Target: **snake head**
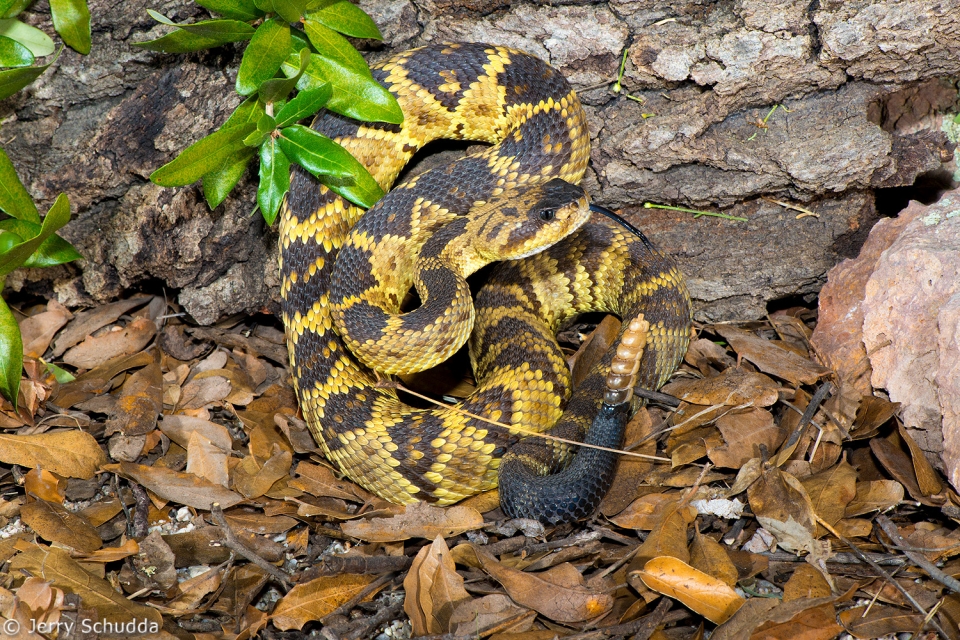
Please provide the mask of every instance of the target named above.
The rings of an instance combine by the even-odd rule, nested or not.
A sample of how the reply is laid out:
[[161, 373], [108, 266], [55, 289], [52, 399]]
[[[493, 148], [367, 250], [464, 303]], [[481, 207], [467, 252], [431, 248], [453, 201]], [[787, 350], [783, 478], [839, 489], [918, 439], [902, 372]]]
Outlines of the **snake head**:
[[508, 191], [482, 205], [469, 215], [474, 218], [473, 233], [477, 240], [474, 250], [491, 260], [514, 260], [533, 255], [555, 244], [581, 227], [589, 218], [590, 213], [588, 197], [582, 188], [560, 179], [554, 179], [542, 184]]

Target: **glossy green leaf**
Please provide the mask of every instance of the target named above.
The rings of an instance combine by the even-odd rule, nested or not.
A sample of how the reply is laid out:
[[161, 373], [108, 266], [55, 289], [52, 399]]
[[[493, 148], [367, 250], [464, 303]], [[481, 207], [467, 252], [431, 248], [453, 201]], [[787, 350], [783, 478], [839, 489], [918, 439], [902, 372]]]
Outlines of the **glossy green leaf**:
[[70, 220], [70, 208], [67, 196], [61, 193], [43, 220], [39, 234], [34, 237], [28, 238], [0, 257], [0, 277], [4, 276], [23, 265], [38, 248], [45, 241]]
[[29, 49], [34, 56], [39, 57], [49, 55], [55, 51], [54, 41], [42, 31], [36, 28], [14, 19], [0, 19], [0, 35], [13, 39]]
[[308, 17], [304, 22], [304, 29], [307, 36], [317, 51], [323, 56], [334, 60], [343, 66], [351, 69], [359, 74], [370, 75], [369, 67], [363, 57], [350, 43], [346, 38], [312, 18]]
[[254, 96], [247, 99], [237, 107], [228, 119], [220, 128], [224, 129], [252, 122], [255, 123], [266, 113], [263, 104], [259, 102], [258, 98]]
[[54, 27], [66, 44], [81, 54], [89, 54], [91, 45], [91, 34], [90, 15], [86, 0], [49, 0]]
[[[57, 235], [50, 235], [40, 245], [20, 266], [27, 268], [43, 268], [63, 264], [83, 257], [69, 242]], [[23, 220], [12, 219], [0, 220], [0, 231], [11, 232], [22, 240], [33, 238], [42, 233], [41, 225]]]
[[325, 83], [318, 87], [302, 91], [285, 105], [276, 115], [276, 127], [284, 127], [290, 125], [315, 114], [325, 105], [332, 95], [332, 88], [329, 83]]
[[346, 0], [340, 0], [309, 14], [309, 17], [334, 30], [352, 37], [382, 40], [382, 35], [375, 23], [363, 10]]
[[63, 384], [74, 381], [76, 378], [73, 374], [51, 363], [45, 361], [41, 360], [48, 370], [54, 377], [58, 383]]
[[196, 4], [231, 19], [247, 21], [263, 16], [263, 12], [258, 9], [252, 0], [196, 0]]
[[290, 160], [298, 163], [337, 193], [360, 206], [367, 207], [371, 206], [383, 195], [383, 191], [364, 166], [337, 143], [306, 127], [299, 125], [292, 125], [281, 130], [278, 140], [280, 147]]
[[131, 43], [132, 45], [143, 49], [165, 53], [188, 53], [213, 48], [222, 45], [219, 39], [193, 34], [180, 28], [154, 40]]
[[263, 216], [268, 225], [273, 224], [285, 195], [289, 191], [290, 183], [290, 161], [281, 149], [275, 138], [271, 138], [260, 147], [260, 169], [259, 173], [260, 181], [257, 196], [257, 201]]
[[177, 27], [192, 34], [217, 40], [223, 43], [235, 42], [249, 40], [255, 32], [255, 28], [243, 21], [228, 19], [209, 20], [192, 23], [179, 24], [170, 20], [160, 13], [148, 9], [148, 13], [157, 21], [167, 25]]
[[0, 256], [4, 255], [13, 249], [17, 245], [23, 242], [23, 238], [19, 235], [15, 233], [0, 230]]
[[20, 180], [10, 159], [4, 150], [0, 147], [0, 210], [18, 219], [40, 224], [40, 218], [39, 213], [32, 199]]
[[42, 65], [44, 66], [27, 67], [0, 71], [0, 101], [14, 94], [31, 83], [43, 73], [50, 65]]
[[244, 52], [238, 73], [236, 84], [236, 91], [242, 95], [250, 95], [259, 89], [260, 85], [274, 76], [290, 52], [292, 43], [289, 26], [276, 20], [267, 20], [258, 27], [251, 40]]
[[296, 87], [297, 83], [301, 78], [309, 63], [311, 56], [309, 49], [305, 47], [298, 52], [297, 57], [298, 63], [297, 72], [294, 76], [286, 78], [275, 78], [268, 80], [261, 85], [259, 92], [260, 99], [265, 103], [276, 103], [286, 99], [286, 98]]
[[35, 0], [0, 0], [0, 18], [12, 18], [18, 15], [30, 5]]
[[161, 186], [171, 187], [192, 184], [211, 171], [219, 170], [227, 160], [245, 148], [242, 140], [257, 128], [255, 123], [249, 122], [243, 124], [222, 129], [201, 139], [180, 153], [177, 158], [153, 172], [150, 177], [151, 181]]
[[0, 297], [0, 393], [10, 401], [16, 410], [23, 361], [23, 345], [19, 327], [12, 312], [4, 300]]
[[214, 209], [222, 203], [240, 180], [250, 162], [256, 154], [253, 148], [245, 147], [233, 155], [225, 159], [219, 168], [204, 175], [202, 179], [203, 190], [205, 199], [210, 209]]
[[7, 12], [14, 8], [14, 6], [17, 2], [17, 0], [0, 0], [0, 17], [4, 17]]
[[272, 4], [275, 12], [288, 23], [294, 23], [299, 22], [306, 9], [306, 0], [272, 0]]
[[356, 74], [353, 69], [342, 66], [336, 61], [320, 55], [314, 55], [312, 60], [320, 71], [321, 75], [333, 85], [333, 94], [326, 106], [330, 110], [358, 120], [398, 124], [403, 122], [403, 113], [394, 96], [368, 74]]
[[33, 64], [35, 57], [26, 47], [16, 41], [4, 36], [0, 36], [0, 67], [25, 67]]

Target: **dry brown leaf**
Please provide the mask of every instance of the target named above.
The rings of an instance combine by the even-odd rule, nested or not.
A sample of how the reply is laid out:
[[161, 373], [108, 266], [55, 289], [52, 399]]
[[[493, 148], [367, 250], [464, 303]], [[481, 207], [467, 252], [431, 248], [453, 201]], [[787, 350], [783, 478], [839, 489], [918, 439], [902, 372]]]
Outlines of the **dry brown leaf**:
[[760, 457], [760, 446], [764, 445], [768, 452], [775, 452], [785, 438], [784, 434], [774, 422], [773, 415], [765, 409], [753, 407], [744, 411], [727, 413], [717, 418], [716, 425], [723, 437], [724, 445], [715, 448], [707, 447], [707, 456], [718, 467], [739, 469], [750, 459]]
[[760, 370], [788, 381], [796, 385], [802, 384], [813, 385], [821, 378], [831, 374], [831, 370], [781, 347], [750, 332], [728, 325], [715, 325], [712, 329], [725, 338], [740, 356], [756, 365]]
[[198, 432], [192, 432], [187, 448], [187, 463], [186, 472], [197, 476], [215, 484], [225, 487], [229, 487], [228, 458], [227, 453]]
[[321, 619], [355, 596], [374, 580], [376, 576], [344, 574], [332, 577], [321, 577], [304, 584], [297, 584], [279, 601], [271, 617], [275, 626], [282, 631], [293, 629], [301, 630], [305, 623]]
[[25, 494], [30, 495], [43, 500], [60, 504], [64, 502], [67, 483], [65, 479], [45, 469], [33, 468], [28, 471], [24, 476], [23, 486]]
[[298, 525], [298, 520], [284, 515], [278, 515], [268, 516], [263, 514], [242, 510], [238, 508], [225, 513], [226, 519], [235, 530], [243, 530], [262, 535], [275, 535], [286, 532]]
[[901, 423], [898, 427], [899, 434], [909, 449], [919, 487], [922, 493], [926, 496], [931, 496], [939, 494], [943, 490], [943, 486], [937, 474], [921, 448]]
[[218, 403], [226, 398], [232, 390], [229, 380], [221, 376], [215, 376], [198, 380], [194, 379], [183, 386], [177, 411], [186, 411], [199, 409], [213, 403]]
[[86, 571], [62, 549], [42, 547], [38, 545], [24, 544], [22, 552], [11, 560], [11, 571], [26, 570], [32, 575], [51, 582], [56, 586], [68, 592], [77, 594], [85, 606], [95, 608], [100, 619], [122, 624], [134, 620], [155, 623], [157, 631], [162, 622], [160, 614], [154, 609], [133, 602], [114, 589], [109, 582]]
[[367, 520], [356, 520], [342, 523], [341, 527], [344, 533], [353, 537], [374, 542], [390, 542], [416, 538], [434, 539], [438, 536], [449, 537], [480, 528], [484, 525], [482, 515], [474, 509], [460, 505], [442, 508], [433, 506], [423, 501], [406, 506], [404, 513], [385, 518], [374, 518]]
[[159, 364], [153, 363], [131, 375], [124, 384], [116, 405], [114, 416], [107, 421], [105, 429], [106, 436], [119, 432], [127, 436], [145, 435], [156, 427], [158, 417], [162, 411], [162, 391], [163, 383], [161, 370]]
[[199, 509], [209, 510], [215, 502], [225, 509], [238, 503], [243, 500], [242, 496], [219, 485], [214, 484], [189, 473], [178, 472], [162, 467], [154, 467], [126, 462], [104, 466], [104, 471], [113, 472], [134, 480], [161, 498]]
[[63, 590], [53, 587], [51, 583], [32, 576], [27, 578], [16, 591], [16, 595], [21, 607], [25, 607], [30, 614], [31, 625], [30, 629], [44, 630], [45, 633], [58, 629], [58, 623], [61, 617], [61, 612], [65, 607], [65, 594]]
[[278, 446], [273, 456], [268, 459], [261, 466], [255, 456], [247, 456], [234, 468], [234, 488], [248, 499], [257, 498], [267, 493], [277, 481], [288, 477], [292, 461], [292, 453], [287, 450], [279, 450]]
[[[536, 640], [523, 633], [530, 630], [536, 617], [536, 612], [516, 605], [504, 594], [491, 594], [481, 598], [469, 600], [462, 603], [455, 609], [451, 617], [450, 624], [454, 636], [469, 636], [476, 633], [480, 629], [498, 629], [502, 632], [492, 635], [491, 640], [498, 637], [502, 640]], [[552, 640], [557, 635], [557, 631], [549, 631], [550, 635], [541, 640]]]
[[922, 615], [912, 612], [885, 606], [875, 605], [864, 615], [865, 607], [861, 606], [845, 610], [839, 614], [839, 620], [847, 631], [856, 638], [868, 640], [902, 632], [914, 632], [918, 630], [924, 619]]
[[250, 430], [248, 447], [251, 454], [262, 464], [275, 454], [275, 447], [279, 447], [281, 450], [288, 451], [292, 454], [293, 449], [279, 430], [272, 419], [267, 424], [259, 424]]
[[62, 504], [40, 500], [36, 500], [25, 504], [21, 507], [21, 517], [24, 523], [31, 527], [40, 537], [46, 540], [59, 543], [82, 552], [90, 553], [100, 548], [103, 542], [93, 527], [82, 515], [69, 511]]
[[811, 554], [822, 555], [822, 550], [814, 537], [816, 530], [815, 514], [808, 495], [802, 485], [793, 476], [774, 467], [767, 467], [758, 480], [750, 486], [747, 492], [749, 503], [760, 524], [775, 537], [779, 545], [786, 550], [794, 552], [805, 551]]
[[[622, 456], [615, 473], [611, 487], [601, 503], [598, 511], [608, 517], [620, 512], [638, 497], [638, 489], [644, 476], [654, 467], [651, 461], [629, 456]], [[653, 433], [653, 423], [649, 412], [644, 406], [631, 419], [626, 426], [624, 438], [624, 450], [647, 455], [656, 455], [656, 439], [647, 437]]]
[[593, 368], [616, 341], [621, 325], [621, 321], [612, 315], [606, 315], [596, 328], [583, 342], [577, 352], [566, 359], [572, 372], [572, 388], [577, 389]]
[[65, 363], [80, 369], [92, 369], [116, 357], [134, 354], [143, 349], [153, 338], [156, 334], [157, 328], [154, 322], [146, 318], [136, 318], [124, 328], [108, 331], [95, 337], [88, 337], [83, 342], [67, 351], [62, 358]]
[[166, 604], [165, 608], [174, 612], [186, 612], [195, 610], [207, 595], [214, 592], [220, 587], [223, 577], [223, 567], [209, 568], [209, 570], [192, 578], [185, 580], [177, 585], [180, 592], [178, 596]]
[[107, 522], [119, 514], [123, 509], [121, 501], [115, 497], [111, 497], [96, 501], [90, 504], [80, 511], [94, 527], [98, 527]]
[[900, 408], [900, 403], [894, 403], [879, 397], [868, 395], [862, 397], [853, 424], [850, 429], [850, 438], [854, 440], [870, 438], [876, 435], [880, 427], [894, 417]]
[[724, 546], [711, 537], [703, 535], [695, 526], [695, 534], [689, 550], [690, 560], [689, 564], [696, 569], [720, 580], [731, 587], [735, 587], [738, 580], [739, 573], [737, 568], [732, 561]]
[[[809, 497], [815, 513], [822, 519], [833, 526], [844, 517], [845, 509], [856, 494], [857, 471], [844, 460], [832, 468], [800, 480]], [[818, 526], [817, 537], [825, 535], [826, 531]]]
[[571, 623], [591, 620], [607, 614], [613, 608], [614, 598], [609, 594], [583, 586], [571, 587], [560, 586], [545, 579], [539, 575], [527, 573], [506, 567], [487, 552], [470, 544], [461, 544], [452, 551], [457, 561], [481, 568], [501, 584], [513, 600], [520, 605], [534, 610], [551, 620], [563, 623]]
[[184, 415], [165, 415], [159, 425], [159, 429], [173, 441], [187, 450], [191, 434], [195, 432], [203, 436], [225, 452], [230, 452], [233, 446], [233, 442], [229, 432], [225, 426], [200, 418]]
[[224, 583], [224, 587], [218, 599], [210, 609], [214, 611], [238, 618], [258, 594], [269, 578], [265, 570], [253, 564], [245, 564], [232, 569]]
[[669, 597], [675, 598], [691, 609], [716, 624], [721, 624], [730, 618], [744, 603], [744, 599], [726, 583], [692, 567], [686, 563], [672, 556], [663, 556], [651, 559], [636, 573], [647, 587]]
[[297, 475], [288, 485], [315, 496], [339, 498], [355, 502], [366, 502], [371, 499], [372, 495], [357, 485], [346, 480], [337, 479], [332, 470], [328, 467], [304, 462], [300, 462], [295, 470]]
[[912, 497], [922, 503], [931, 506], [937, 506], [941, 503], [932, 499], [920, 489], [914, 466], [905, 443], [895, 430], [887, 437], [878, 437], [870, 439], [869, 444], [871, 450], [886, 471], [902, 484]]
[[844, 514], [846, 518], [865, 514], [875, 510], [884, 510], [899, 503], [904, 497], [904, 486], [894, 480], [874, 480], [856, 483], [856, 492], [852, 501], [846, 505]]
[[77, 430], [65, 430], [32, 435], [12, 435], [0, 432], [0, 461], [30, 468], [41, 468], [50, 470], [62, 476], [90, 479], [107, 460], [104, 453], [94, 438], [88, 433]]
[[830, 586], [820, 572], [809, 564], [803, 564], [797, 566], [790, 578], [784, 586], [783, 602], [805, 598], [817, 598], [830, 596], [832, 592]]
[[450, 631], [450, 619], [456, 606], [471, 598], [463, 586], [464, 580], [457, 572], [450, 551], [442, 537], [438, 536], [433, 543], [422, 548], [416, 557], [404, 580], [405, 597], [404, 606], [413, 627], [414, 636], [426, 635], [431, 633], [440, 634]]
[[99, 305], [90, 310], [78, 313], [66, 328], [56, 338], [53, 354], [57, 358], [71, 347], [79, 343], [97, 330], [114, 322], [125, 313], [152, 300], [152, 296], [133, 298], [103, 305]]
[[[842, 627], [837, 623], [835, 609], [832, 604], [825, 604], [820, 606], [808, 608], [796, 614], [787, 621], [779, 622], [770, 621], [760, 625], [750, 637], [750, 640], [830, 640], [837, 637], [842, 631]], [[773, 613], [778, 613], [778, 609], [774, 609]]]
[[72, 553], [71, 556], [76, 560], [86, 563], [107, 563], [117, 561], [139, 553], [139, 545], [135, 539], [126, 539], [122, 545], [112, 547], [108, 547], [89, 553]]
[[688, 504], [678, 502], [663, 504], [660, 513], [660, 518], [640, 547], [630, 565], [631, 569], [643, 567], [648, 560], [660, 556], [669, 556], [674, 557], [686, 563], [690, 558], [687, 546], [687, 531], [690, 524], [696, 519], [697, 510]]
[[664, 508], [672, 503], [675, 508], [681, 494], [675, 492], [655, 493], [645, 495], [635, 500], [618, 514], [610, 519], [619, 527], [650, 531], [661, 522]]
[[50, 300], [47, 305], [47, 310], [26, 318], [19, 322], [23, 347], [24, 355], [33, 358], [40, 358], [46, 351], [55, 334], [73, 317], [72, 313], [56, 300]]
[[749, 403], [757, 407], [772, 406], [779, 398], [778, 384], [766, 375], [746, 371], [740, 368], [730, 368], [716, 376], [699, 380], [681, 379], [670, 383], [663, 388], [664, 392], [673, 395], [686, 402], [697, 405], [708, 406], [718, 405], [733, 406]]

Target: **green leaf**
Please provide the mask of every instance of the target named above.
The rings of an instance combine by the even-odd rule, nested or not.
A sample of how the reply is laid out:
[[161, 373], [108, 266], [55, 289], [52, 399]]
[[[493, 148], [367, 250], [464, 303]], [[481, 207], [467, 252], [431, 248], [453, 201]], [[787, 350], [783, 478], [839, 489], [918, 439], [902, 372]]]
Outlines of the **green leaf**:
[[275, 12], [284, 20], [289, 23], [294, 23], [299, 22], [306, 9], [306, 0], [272, 0], [272, 4]]
[[81, 54], [89, 54], [91, 45], [91, 36], [90, 15], [86, 0], [50, 0], [50, 5], [54, 27], [66, 44]]
[[153, 172], [149, 178], [156, 184], [168, 187], [189, 185], [197, 181], [207, 173], [220, 169], [224, 162], [245, 148], [242, 140], [257, 128], [255, 123], [248, 122], [243, 124], [221, 129], [189, 146], [172, 161]]
[[196, 0], [196, 4], [231, 19], [247, 21], [263, 16], [263, 12], [256, 8], [255, 3], [251, 0]]
[[13, 249], [17, 245], [23, 242], [23, 237], [15, 233], [6, 231], [0, 230], [0, 256], [4, 255]]
[[283, 152], [289, 159], [298, 163], [337, 193], [362, 207], [370, 207], [383, 195], [383, 191], [363, 165], [337, 143], [306, 127], [299, 125], [292, 125], [281, 130], [278, 142]]
[[5, 67], [25, 67], [33, 64], [35, 57], [26, 47], [15, 41], [5, 36], [0, 36], [0, 66]]
[[259, 102], [258, 97], [254, 96], [246, 100], [238, 106], [227, 120], [220, 128], [224, 129], [252, 122], [255, 123], [266, 113], [263, 104]]
[[302, 91], [285, 105], [276, 115], [276, 127], [285, 127], [305, 118], [316, 114], [326, 103], [332, 95], [332, 88], [329, 83], [325, 83], [318, 87]]
[[74, 381], [76, 377], [67, 371], [53, 364], [40, 359], [46, 367], [48, 371], [52, 374], [58, 383], [63, 384]]
[[286, 99], [287, 95], [295, 88], [307, 67], [311, 58], [311, 54], [308, 48], [304, 47], [299, 52], [297, 57], [299, 62], [297, 74], [288, 78], [276, 78], [268, 80], [261, 85], [259, 92], [261, 100], [265, 103], [275, 103]]
[[257, 195], [257, 201], [263, 216], [268, 225], [273, 224], [285, 195], [289, 191], [290, 183], [290, 161], [280, 148], [275, 138], [271, 138], [260, 147], [260, 182]]
[[19, 327], [12, 312], [4, 300], [0, 297], [0, 393], [10, 401], [16, 409], [23, 362], [23, 345]]
[[0, 210], [18, 219], [40, 224], [40, 216], [35, 204], [20, 180], [10, 159], [4, 150], [0, 147]]
[[0, 71], [0, 101], [14, 94], [31, 83], [43, 73], [50, 65], [46, 65], [6, 70]]
[[34, 56], [39, 57], [49, 55], [55, 51], [54, 41], [42, 31], [36, 28], [14, 19], [0, 19], [0, 36], [5, 36], [18, 42], [29, 49]]
[[[57, 235], [51, 235], [28, 257], [21, 266], [27, 268], [43, 268], [63, 264], [83, 257], [69, 242]], [[36, 237], [42, 230], [41, 225], [23, 220], [12, 219], [0, 220], [0, 231], [11, 232], [4, 235], [16, 234], [22, 240]]]
[[204, 175], [202, 181], [204, 196], [210, 209], [214, 209], [222, 203], [240, 180], [251, 160], [256, 154], [253, 148], [244, 147], [241, 151], [225, 159], [219, 168]]
[[403, 113], [394, 96], [368, 74], [357, 74], [352, 69], [342, 66], [338, 62], [320, 55], [314, 55], [313, 59], [322, 76], [333, 85], [333, 95], [326, 105], [329, 110], [359, 120], [400, 124], [403, 120]]
[[130, 43], [143, 49], [165, 53], [188, 53], [213, 48], [223, 44], [219, 39], [196, 35], [182, 29], [178, 29], [154, 40]]
[[[0, 0], [0, 18], [12, 18], [18, 15], [30, 5], [35, 0]], [[6, 10], [2, 8], [6, 6]]]
[[343, 36], [308, 16], [304, 21], [305, 33], [319, 54], [336, 61], [360, 74], [365, 74], [371, 77], [368, 65], [359, 52]]
[[382, 40], [382, 35], [375, 23], [363, 10], [346, 0], [341, 0], [309, 14], [309, 17], [334, 30], [352, 37]]
[[289, 26], [276, 20], [267, 20], [256, 30], [243, 54], [236, 82], [236, 91], [242, 95], [250, 95], [259, 89], [260, 85], [274, 76], [290, 52], [292, 43]]
[[69, 201], [66, 195], [61, 193], [43, 220], [39, 234], [25, 240], [0, 257], [0, 278], [8, 274], [23, 265], [40, 246], [45, 241], [70, 220], [70, 210]]
[[148, 9], [148, 13], [157, 21], [170, 26], [174, 26], [193, 34], [218, 40], [222, 43], [236, 42], [250, 39], [255, 31], [254, 27], [242, 21], [227, 19], [210, 20], [193, 23], [187, 23], [179, 24], [172, 21], [162, 14], [152, 10]]

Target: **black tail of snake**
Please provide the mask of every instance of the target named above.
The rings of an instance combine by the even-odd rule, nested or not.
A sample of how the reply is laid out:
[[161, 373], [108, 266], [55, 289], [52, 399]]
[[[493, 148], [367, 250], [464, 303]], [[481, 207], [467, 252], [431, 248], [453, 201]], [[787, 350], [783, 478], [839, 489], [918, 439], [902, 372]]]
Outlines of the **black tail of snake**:
[[[590, 159], [586, 117], [574, 92], [556, 70], [537, 58], [512, 49], [481, 44], [441, 44], [402, 53], [373, 69], [375, 78], [396, 96], [406, 117], [402, 125], [361, 124], [330, 113], [320, 114], [313, 126], [351, 151], [387, 190], [417, 149], [437, 138], [474, 140], [493, 144], [446, 167], [429, 171], [399, 185], [365, 214], [296, 168], [280, 226], [283, 314], [296, 390], [307, 422], [326, 456], [348, 477], [386, 499], [403, 504], [422, 499], [445, 505], [499, 485], [505, 513], [559, 523], [591, 514], [608, 489], [617, 456], [520, 434], [513, 426], [581, 441], [602, 441], [602, 446], [617, 448], [633, 403], [628, 392], [634, 385], [657, 390], [673, 372], [686, 349], [690, 333], [690, 302], [677, 266], [637, 233], [606, 217], [592, 216], [540, 253], [526, 255], [510, 225], [538, 225], [535, 215], [548, 227], [560, 216], [582, 214], [587, 202], [582, 190], [556, 181], [578, 184]], [[439, 342], [436, 350], [452, 352], [468, 338], [478, 389], [455, 408], [412, 408], [377, 382], [387, 374], [374, 372], [381, 354], [390, 373], [430, 367], [436, 357], [420, 349], [423, 340]], [[414, 317], [399, 314], [403, 296], [414, 284], [428, 293], [425, 308], [436, 291], [463, 299], [462, 286], [437, 265], [472, 266], [474, 258], [457, 258], [447, 246], [464, 245], [468, 227], [474, 237], [502, 240], [519, 259], [499, 264], [474, 301], [473, 332], [463, 330], [457, 312], [432, 307]], [[586, 311], [605, 311], [619, 315], [625, 324], [616, 349], [611, 350], [576, 391], [571, 391], [570, 372], [554, 336], [560, 324]], [[454, 337], [432, 338], [434, 330], [453, 328]], [[486, 259], [488, 249], [465, 249]], [[493, 217], [480, 221], [477, 211], [485, 209]], [[558, 197], [558, 206], [543, 204]]]

